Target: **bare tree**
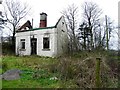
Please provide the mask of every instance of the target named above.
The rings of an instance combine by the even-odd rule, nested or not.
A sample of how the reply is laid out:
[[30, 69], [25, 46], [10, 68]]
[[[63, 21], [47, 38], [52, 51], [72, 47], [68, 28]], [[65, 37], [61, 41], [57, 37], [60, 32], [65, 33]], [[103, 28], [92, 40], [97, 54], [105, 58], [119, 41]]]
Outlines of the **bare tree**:
[[8, 23], [11, 25], [12, 25], [12, 27], [6, 26], [8, 27], [11, 32], [12, 30], [12, 35], [13, 33], [12, 38], [12, 42], [14, 46], [15, 42], [15, 38], [16, 28], [18, 28], [18, 26], [21, 20], [26, 17], [30, 10], [30, 9], [26, 3], [21, 3], [20, 0], [5, 0], [4, 11], [5, 9], [4, 15], [5, 13], [5, 18], [6, 18]]
[[64, 16], [66, 20], [68, 28], [68, 33], [70, 40], [70, 50], [77, 51], [78, 49], [77, 41], [76, 38], [76, 34], [75, 34], [77, 27], [77, 19], [78, 15], [77, 17], [78, 13], [78, 7], [74, 4], [70, 5], [69, 4], [68, 8], [67, 8], [61, 12]]
[[105, 19], [105, 27], [104, 25], [105, 29], [104, 31], [105, 35], [104, 37], [106, 37], [104, 39], [105, 43], [105, 47], [106, 47], [108, 51], [109, 49], [109, 42], [112, 35], [112, 33], [115, 28], [113, 22], [112, 20], [111, 22], [110, 16], [109, 18], [106, 14]]
[[89, 45], [89, 38], [90, 34], [89, 30], [90, 32], [89, 28], [86, 23], [82, 22], [84, 23], [80, 24], [78, 31], [77, 29], [78, 33], [77, 36], [79, 40], [81, 45], [82, 45], [82, 49], [87, 50], [89, 49], [88, 45], [89, 47], [88, 43]]
[[94, 47], [94, 42], [96, 38], [95, 35], [96, 37], [96, 33], [97, 29], [99, 26], [100, 14], [101, 16], [102, 11], [98, 6], [96, 3], [90, 2], [85, 2], [82, 7], [83, 9], [83, 16], [84, 22], [88, 25], [90, 32], [90, 44], [91, 48], [89, 49], [93, 49]]

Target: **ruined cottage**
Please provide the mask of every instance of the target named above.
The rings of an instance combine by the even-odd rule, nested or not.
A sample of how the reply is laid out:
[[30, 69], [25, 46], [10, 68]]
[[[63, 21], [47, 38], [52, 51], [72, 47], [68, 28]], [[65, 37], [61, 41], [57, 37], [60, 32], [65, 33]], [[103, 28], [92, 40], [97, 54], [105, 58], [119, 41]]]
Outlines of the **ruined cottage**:
[[29, 20], [19, 28], [16, 32], [16, 55], [30, 55], [35, 54], [40, 56], [44, 56], [53, 57], [60, 56], [65, 53], [66, 53], [68, 48], [67, 44], [68, 45], [67, 28], [64, 17], [62, 15], [60, 18], [56, 24], [56, 25], [51, 27], [47, 27], [47, 14], [45, 13], [41, 13], [40, 15], [40, 19], [39, 28], [33, 28]]

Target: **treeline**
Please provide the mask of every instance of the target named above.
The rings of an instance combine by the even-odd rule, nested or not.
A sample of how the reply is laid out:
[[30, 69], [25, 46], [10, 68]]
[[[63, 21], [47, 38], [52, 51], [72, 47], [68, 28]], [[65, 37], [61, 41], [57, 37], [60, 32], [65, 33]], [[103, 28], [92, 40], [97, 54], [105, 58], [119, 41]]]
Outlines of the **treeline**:
[[[110, 39], [112, 31], [114, 28], [113, 23], [107, 15], [103, 15], [106, 16], [102, 18], [101, 16], [103, 16], [102, 13], [103, 13], [102, 11], [96, 3], [90, 2], [85, 2], [82, 6], [82, 16], [78, 15], [78, 7], [74, 4], [73, 4], [69, 6], [64, 10], [62, 12], [66, 20], [68, 29], [69, 44], [69, 48], [70, 52], [72, 52], [82, 50], [88, 50], [88, 51], [96, 49], [106, 49], [108, 50], [110, 45], [109, 44]], [[78, 18], [80, 18], [80, 21], [78, 21]]]

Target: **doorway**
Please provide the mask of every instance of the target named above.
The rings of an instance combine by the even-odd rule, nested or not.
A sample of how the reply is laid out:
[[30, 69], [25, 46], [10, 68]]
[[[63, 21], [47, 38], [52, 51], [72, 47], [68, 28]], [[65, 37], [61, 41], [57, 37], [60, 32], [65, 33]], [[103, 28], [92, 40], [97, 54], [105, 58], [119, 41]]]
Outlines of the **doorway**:
[[31, 38], [31, 55], [33, 55], [37, 54], [37, 38]]

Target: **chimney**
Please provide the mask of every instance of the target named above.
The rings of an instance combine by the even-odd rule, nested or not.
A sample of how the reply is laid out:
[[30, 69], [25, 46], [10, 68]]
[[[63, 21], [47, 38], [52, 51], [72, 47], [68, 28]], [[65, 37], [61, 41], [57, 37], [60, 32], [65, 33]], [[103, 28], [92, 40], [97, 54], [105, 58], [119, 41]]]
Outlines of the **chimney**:
[[39, 28], [43, 27], [47, 27], [47, 14], [43, 12], [41, 13], [40, 14], [40, 21]]

